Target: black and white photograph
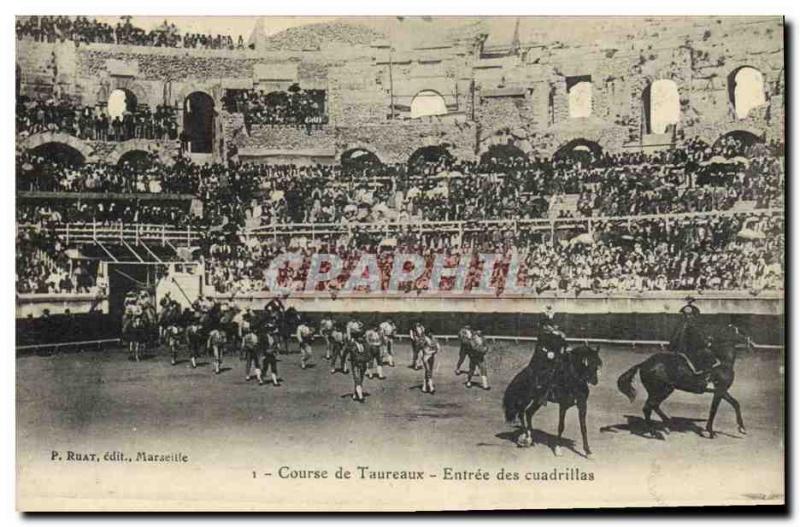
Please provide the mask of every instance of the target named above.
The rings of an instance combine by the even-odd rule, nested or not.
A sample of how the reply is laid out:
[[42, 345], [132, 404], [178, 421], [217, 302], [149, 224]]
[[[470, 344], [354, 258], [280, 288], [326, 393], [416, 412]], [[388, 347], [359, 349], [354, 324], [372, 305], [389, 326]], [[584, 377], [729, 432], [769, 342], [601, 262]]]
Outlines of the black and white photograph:
[[15, 346], [16, 506], [19, 511], [319, 511], [358, 512], [680, 507], [785, 504], [786, 64], [783, 16], [171, 16], [15, 15]]

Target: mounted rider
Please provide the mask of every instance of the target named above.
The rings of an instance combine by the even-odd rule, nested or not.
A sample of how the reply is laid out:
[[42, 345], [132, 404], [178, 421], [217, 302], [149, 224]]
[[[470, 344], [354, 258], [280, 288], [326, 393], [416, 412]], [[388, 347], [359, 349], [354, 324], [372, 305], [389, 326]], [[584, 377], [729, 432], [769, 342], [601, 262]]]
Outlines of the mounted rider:
[[686, 303], [679, 311], [681, 319], [669, 342], [669, 350], [681, 354], [687, 359], [687, 363], [693, 374], [708, 376], [711, 370], [720, 364], [719, 360], [712, 353], [709, 348], [710, 341], [704, 337], [699, 323], [700, 309], [693, 303], [697, 300], [693, 296], [689, 296], [685, 299]]
[[282, 318], [282, 316], [285, 311], [285, 306], [281, 298], [276, 296], [271, 299], [265, 306], [265, 311], [270, 315], [277, 316], [278, 318]]
[[547, 305], [540, 324], [535, 350], [530, 362], [529, 367], [534, 375], [534, 382], [540, 397], [539, 403], [544, 405], [558, 381], [560, 374], [566, 363], [567, 345], [565, 334], [560, 330], [556, 320], [556, 314], [551, 305]]

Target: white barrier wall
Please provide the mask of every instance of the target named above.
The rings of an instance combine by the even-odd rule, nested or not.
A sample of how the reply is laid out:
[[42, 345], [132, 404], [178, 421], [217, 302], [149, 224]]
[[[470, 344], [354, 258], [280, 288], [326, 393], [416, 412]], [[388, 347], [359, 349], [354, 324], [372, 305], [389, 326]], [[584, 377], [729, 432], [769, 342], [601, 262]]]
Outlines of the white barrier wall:
[[[709, 292], [665, 291], [661, 292], [600, 294], [593, 293], [569, 294], [543, 294], [533, 297], [505, 295], [501, 296], [432, 295], [411, 293], [385, 295], [357, 294], [343, 295], [296, 293], [283, 301], [288, 306], [292, 306], [302, 312], [348, 313], [368, 312], [407, 313], [483, 313], [536, 314], [543, 313], [546, 306], [551, 305], [556, 312], [574, 314], [620, 314], [631, 313], [654, 314], [674, 314], [686, 303], [685, 298], [690, 294], [696, 298], [695, 303], [704, 314], [757, 315], [781, 316], [784, 312], [784, 299], [781, 291], [769, 291], [755, 295], [745, 292]], [[252, 295], [235, 297], [236, 304], [260, 310], [273, 296], [269, 291]], [[230, 294], [218, 294], [220, 298], [231, 299]]]
[[90, 293], [86, 294], [17, 294], [16, 299], [16, 318], [21, 319], [30, 317], [38, 318], [47, 310], [51, 315], [64, 314], [68, 309], [71, 314], [82, 314], [95, 310], [107, 315], [109, 308], [107, 296], [100, 296]]

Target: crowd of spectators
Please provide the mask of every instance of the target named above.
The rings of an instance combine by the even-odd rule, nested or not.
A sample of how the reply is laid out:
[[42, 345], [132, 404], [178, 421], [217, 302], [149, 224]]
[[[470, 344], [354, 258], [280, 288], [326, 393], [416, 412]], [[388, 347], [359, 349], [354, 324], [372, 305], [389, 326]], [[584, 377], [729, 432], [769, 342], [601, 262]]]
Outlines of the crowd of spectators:
[[[267, 289], [266, 272], [275, 257], [287, 251], [304, 255], [303, 265], [297, 269], [287, 267], [281, 270], [281, 283], [299, 291], [304, 289], [308, 267], [313, 253], [337, 254], [345, 264], [339, 277], [317, 288], [329, 290], [334, 295], [344, 287], [356, 263], [363, 254], [374, 254], [381, 272], [381, 288], [387, 288], [395, 254], [404, 253], [419, 254], [426, 260], [426, 271], [413, 283], [400, 284], [404, 291], [421, 293], [429, 289], [434, 257], [444, 255], [446, 265], [452, 267], [468, 261], [470, 270], [465, 283], [467, 290], [478, 287], [482, 271], [476, 257], [480, 253], [496, 254], [497, 261], [491, 281], [492, 288], [503, 292], [512, 255], [516, 252], [519, 269], [517, 284], [539, 293], [547, 291], [579, 295], [586, 292], [681, 290], [748, 290], [754, 293], [767, 289], [782, 289], [784, 243], [782, 217], [741, 214], [727, 217], [685, 218], [679, 220], [647, 219], [617, 224], [600, 224], [592, 236], [570, 232], [559, 233], [554, 241], [534, 232], [514, 231], [488, 233], [484, 231], [475, 236], [437, 233], [418, 234], [411, 230], [390, 239], [352, 235], [333, 237], [324, 235], [313, 240], [286, 237], [272, 241], [243, 236], [239, 239], [219, 236], [206, 248], [204, 262], [208, 283], [220, 291], [246, 295]], [[441, 291], [453, 290], [455, 278], [445, 278], [440, 285]]]
[[20, 229], [17, 234], [16, 247], [16, 273], [15, 280], [17, 293], [97, 293], [97, 264], [90, 261], [70, 259], [67, 253], [67, 248], [61, 240], [50, 231], [43, 229]]
[[[443, 157], [414, 165], [379, 165], [364, 162], [341, 165], [273, 165], [230, 163], [197, 164], [180, 157], [168, 165], [153, 157], [135, 166], [126, 162], [116, 166], [98, 164], [72, 165], [28, 152], [17, 154], [18, 189], [130, 193], [131, 197], [118, 200], [65, 200], [42, 203], [25, 201], [16, 208], [18, 223], [48, 225], [65, 222], [148, 223], [198, 227], [209, 234], [204, 252], [209, 279], [219, 289], [259, 290], [264, 287], [263, 272], [276, 254], [289, 248], [318, 251], [321, 241], [348, 257], [371, 251], [379, 255], [383, 238], [392, 239], [391, 252], [407, 246], [430, 258], [444, 250], [449, 256], [472, 253], [479, 243], [506, 256], [515, 249], [524, 261], [523, 278], [536, 290], [764, 289], [781, 287], [783, 243], [782, 216], [758, 217], [747, 211], [783, 206], [783, 160], [768, 149], [726, 144], [711, 148], [700, 145], [646, 156], [642, 154], [562, 157], [548, 160], [486, 157], [479, 163], [465, 163]], [[135, 197], [137, 193], [195, 195], [203, 204], [203, 218], [187, 215], [186, 205]], [[320, 225], [315, 247], [304, 247], [305, 238], [291, 235], [292, 223]], [[731, 210], [742, 211], [734, 215], [636, 219], [637, 215]], [[524, 219], [574, 217], [556, 225], [554, 239], [542, 240], [542, 230]], [[418, 229], [419, 221], [461, 221], [461, 227]], [[519, 225], [486, 225], [483, 220], [516, 220]], [[571, 210], [558, 205], [570, 194], [577, 198]], [[267, 225], [261, 237], [244, 235]], [[608, 224], [608, 216], [634, 217]], [[590, 232], [586, 217], [594, 218]]]
[[328, 123], [325, 107], [325, 90], [314, 89], [305, 90], [294, 84], [286, 91], [275, 91], [267, 93], [254, 90], [227, 90], [223, 98], [223, 104], [225, 109], [230, 112], [243, 113], [247, 129], [254, 125], [295, 126], [305, 126], [309, 131], [314, 127]]
[[111, 116], [104, 107], [79, 106], [64, 98], [58, 100], [54, 99], [36, 100], [23, 96], [17, 98], [16, 113], [16, 132], [22, 137], [32, 134], [44, 132], [56, 132], [69, 134], [82, 139], [106, 141], [123, 141], [131, 139], [153, 139], [162, 140], [178, 138], [177, 111], [169, 105], [158, 105], [154, 111], [147, 104], [126, 110], [119, 115]]
[[26, 17], [18, 17], [16, 23], [16, 34], [18, 39], [30, 39], [40, 42], [63, 42], [70, 41], [80, 44], [100, 43], [138, 46], [199, 48], [208, 49], [244, 49], [243, 37], [239, 35], [236, 46], [231, 35], [190, 33], [181, 36], [177, 27], [165, 20], [162, 24], [149, 31], [134, 25], [129, 16], [120, 17], [120, 21], [113, 25], [83, 16], [72, 17], [68, 16], [30, 16]]
[[780, 208], [783, 203], [783, 158], [770, 155], [718, 159], [710, 149], [705, 157], [691, 161], [676, 159], [674, 154], [604, 156], [591, 163], [572, 159], [485, 159], [480, 163], [441, 161], [415, 170], [405, 165], [272, 165], [232, 163], [195, 164], [180, 156], [170, 165], [152, 157], [145, 163], [113, 165], [93, 164], [74, 166], [42, 155], [20, 154], [17, 159], [18, 188], [24, 190], [97, 191], [194, 194], [202, 201], [210, 225], [229, 222], [238, 227], [255, 227], [289, 223], [342, 224], [430, 221], [532, 220], [548, 218], [579, 218], [711, 211], [715, 210]]

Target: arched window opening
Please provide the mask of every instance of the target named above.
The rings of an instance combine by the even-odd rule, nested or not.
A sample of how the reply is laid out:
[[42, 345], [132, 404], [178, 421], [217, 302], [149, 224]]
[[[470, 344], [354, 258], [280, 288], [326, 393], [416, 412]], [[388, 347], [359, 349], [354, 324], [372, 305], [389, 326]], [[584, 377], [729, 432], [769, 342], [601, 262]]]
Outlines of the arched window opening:
[[411, 103], [410, 118], [416, 118], [428, 116], [443, 115], [448, 113], [447, 107], [444, 98], [437, 92], [430, 90], [425, 90], [418, 93], [413, 99]]
[[213, 131], [215, 114], [213, 99], [208, 94], [201, 92], [193, 92], [184, 100], [184, 116], [183, 123], [185, 140], [191, 153], [212, 153], [214, 135]]
[[567, 79], [567, 83], [569, 114], [569, 118], [585, 118], [591, 116], [592, 110], [592, 84], [590, 76], [581, 76], [579, 77], [571, 77]]
[[408, 167], [409, 173], [413, 175], [424, 174], [429, 174], [434, 175], [439, 172], [448, 169], [453, 161], [453, 157], [445, 147], [441, 146], [429, 146], [417, 149], [410, 157], [408, 163]]
[[480, 165], [486, 167], [490, 167], [494, 165], [505, 165], [520, 163], [528, 160], [528, 156], [519, 148], [510, 144], [496, 144], [489, 147], [487, 151], [482, 154], [480, 160]]
[[30, 152], [33, 156], [39, 157], [47, 163], [55, 165], [61, 165], [74, 167], [78, 167], [83, 165], [85, 161], [84, 155], [78, 150], [64, 143], [51, 142], [42, 144], [32, 149]]
[[745, 66], [734, 71], [730, 76], [728, 82], [730, 103], [732, 103], [737, 119], [746, 119], [752, 110], [766, 104], [766, 96], [764, 88], [764, 81], [762, 73], [758, 70], [751, 67]]
[[346, 169], [356, 169], [354, 170], [374, 168], [383, 165], [377, 155], [370, 151], [362, 148], [357, 148], [346, 151], [342, 154], [341, 159], [342, 167]]
[[119, 167], [127, 166], [138, 172], [146, 170], [152, 167], [154, 163], [154, 156], [152, 153], [141, 150], [131, 150], [122, 155], [119, 159], [117, 163]]
[[123, 89], [116, 89], [109, 95], [107, 103], [107, 112], [111, 119], [118, 117], [122, 118], [125, 112], [133, 113], [137, 107], [137, 100], [135, 96], [131, 91]]
[[645, 115], [646, 133], [651, 134], [663, 134], [667, 132], [669, 126], [677, 124], [680, 119], [680, 104], [678, 88], [674, 81], [666, 79], [662, 79], [654, 82], [646, 89], [643, 98]]
[[552, 158], [556, 161], [560, 161], [571, 160], [577, 162], [581, 162], [585, 164], [589, 164], [602, 156], [602, 147], [596, 142], [584, 139], [574, 139], [559, 148]]

